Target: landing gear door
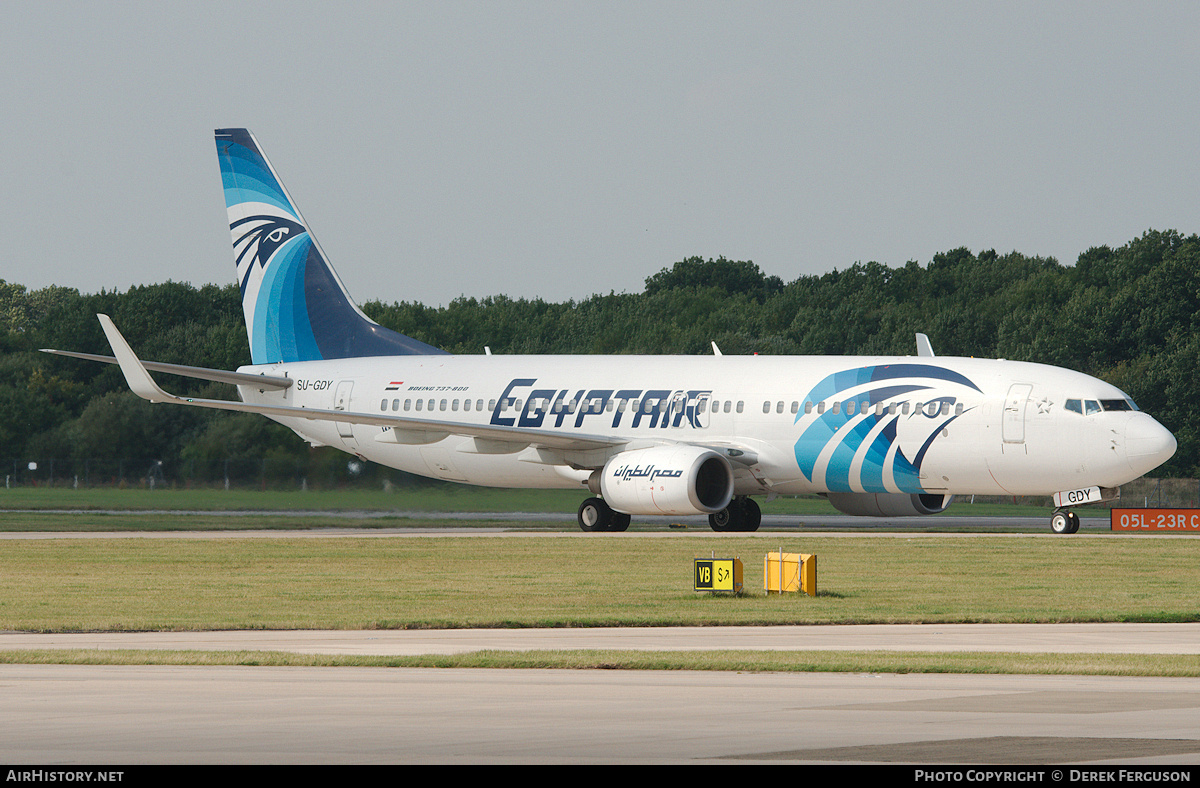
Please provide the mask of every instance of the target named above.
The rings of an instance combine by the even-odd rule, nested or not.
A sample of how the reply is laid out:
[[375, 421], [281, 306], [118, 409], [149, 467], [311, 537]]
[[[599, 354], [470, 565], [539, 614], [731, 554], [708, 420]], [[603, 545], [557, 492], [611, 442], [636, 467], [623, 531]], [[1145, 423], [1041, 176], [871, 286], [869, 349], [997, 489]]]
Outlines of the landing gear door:
[[1025, 443], [1025, 413], [1032, 385], [1028, 384], [1017, 383], [1010, 387], [1005, 402], [1002, 425], [1002, 437], [1004, 443], [1015, 444]]

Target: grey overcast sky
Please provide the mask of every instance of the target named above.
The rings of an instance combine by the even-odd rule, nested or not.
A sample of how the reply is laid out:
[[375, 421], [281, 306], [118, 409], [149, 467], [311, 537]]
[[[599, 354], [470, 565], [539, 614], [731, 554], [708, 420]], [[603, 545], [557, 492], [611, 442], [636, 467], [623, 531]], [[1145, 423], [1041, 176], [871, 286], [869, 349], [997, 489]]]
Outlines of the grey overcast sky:
[[447, 304], [459, 295], [581, 299], [598, 292], [640, 292], [645, 277], [690, 255], [750, 260], [785, 280], [872, 260], [895, 266], [959, 246], [1055, 257], [1067, 264], [1092, 245], [1122, 245], [1149, 229], [1200, 230], [1200, 4], [1193, 2], [454, 2], [15, 2], [0, 7], [0, 105], [5, 113], [0, 278], [36, 289], [53, 283], [92, 292], [166, 280], [229, 283], [234, 272], [212, 129], [241, 125], [253, 130], [355, 299]]

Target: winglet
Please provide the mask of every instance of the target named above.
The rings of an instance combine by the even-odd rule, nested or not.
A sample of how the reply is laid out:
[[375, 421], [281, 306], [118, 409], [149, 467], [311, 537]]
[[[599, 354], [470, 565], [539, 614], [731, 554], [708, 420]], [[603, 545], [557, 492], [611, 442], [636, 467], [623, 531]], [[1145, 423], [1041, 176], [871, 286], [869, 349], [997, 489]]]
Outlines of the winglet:
[[932, 349], [931, 344], [926, 334], [922, 333], [916, 333], [917, 353], [918, 357], [934, 357], [935, 355]]
[[104, 314], [96, 314], [99, 320], [121, 369], [131, 390], [139, 396], [152, 402], [163, 402], [177, 399], [163, 390], [154, 382], [149, 373], [134, 353], [109, 316]]

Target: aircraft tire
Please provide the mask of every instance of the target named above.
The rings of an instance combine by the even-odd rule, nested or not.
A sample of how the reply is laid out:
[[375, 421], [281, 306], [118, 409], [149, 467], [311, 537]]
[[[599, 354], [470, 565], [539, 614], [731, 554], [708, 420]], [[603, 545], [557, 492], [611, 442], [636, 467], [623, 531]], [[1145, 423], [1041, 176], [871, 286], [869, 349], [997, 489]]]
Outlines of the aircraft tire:
[[733, 499], [725, 509], [709, 515], [709, 521], [711, 529], [718, 532], [752, 532], [757, 531], [761, 522], [761, 510], [757, 503], [747, 496], [740, 496]]
[[627, 530], [631, 522], [631, 515], [613, 511], [608, 529], [609, 532], [623, 532]]
[[585, 500], [579, 508], [577, 519], [579, 526], [584, 532], [604, 532], [610, 530], [613, 519], [614, 512], [604, 500], [593, 496]]
[[738, 530], [744, 532], [753, 532], [757, 531], [761, 523], [761, 510], [758, 504], [750, 497], [746, 497], [742, 499], [743, 503], [743, 514], [741, 526]]
[[1067, 514], [1069, 522], [1069, 529], [1068, 533], [1073, 534], [1077, 533], [1080, 527], [1080, 518], [1075, 512], [1068, 512]]
[[728, 507], [712, 514], [708, 516], [710, 527], [714, 532], [729, 532], [735, 530], [736, 522], [736, 516], [734, 512], [735, 502], [731, 501]]
[[1063, 535], [1072, 533], [1071, 526], [1070, 513], [1063, 511], [1058, 511], [1053, 514], [1051, 518], [1051, 529], [1054, 533]]

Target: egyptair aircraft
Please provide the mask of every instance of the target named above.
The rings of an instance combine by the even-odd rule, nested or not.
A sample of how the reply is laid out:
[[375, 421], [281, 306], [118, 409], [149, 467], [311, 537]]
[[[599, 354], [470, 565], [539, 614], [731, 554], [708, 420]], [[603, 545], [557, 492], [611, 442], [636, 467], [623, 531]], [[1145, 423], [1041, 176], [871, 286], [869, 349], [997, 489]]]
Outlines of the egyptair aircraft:
[[[1113, 498], [1119, 486], [1165, 463], [1177, 448], [1173, 435], [1114, 386], [1080, 373], [1036, 363], [936, 356], [923, 334], [915, 357], [818, 357], [722, 356], [715, 345], [713, 356], [455, 356], [374, 323], [356, 307], [252, 134], [247, 129], [221, 129], [215, 136], [253, 364], [232, 372], [140, 361], [107, 315], [99, 317], [116, 357], [67, 354], [119, 363], [131, 389], [147, 400], [262, 414], [287, 426], [313, 445], [326, 445], [414, 474], [477, 485], [588, 490], [577, 517], [583, 531], [624, 531], [633, 515], [706, 515], [715, 531], [754, 531], [762, 518], [754, 497], [819, 493], [843, 513], [887, 517], [936, 514], [962, 494], [1054, 495], [1053, 531], [1072, 534], [1080, 524], [1071, 506]], [[180, 398], [158, 387], [149, 369], [236, 384], [242, 402]]]

